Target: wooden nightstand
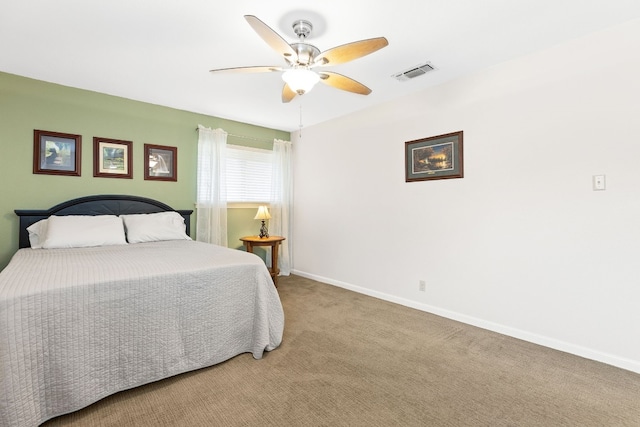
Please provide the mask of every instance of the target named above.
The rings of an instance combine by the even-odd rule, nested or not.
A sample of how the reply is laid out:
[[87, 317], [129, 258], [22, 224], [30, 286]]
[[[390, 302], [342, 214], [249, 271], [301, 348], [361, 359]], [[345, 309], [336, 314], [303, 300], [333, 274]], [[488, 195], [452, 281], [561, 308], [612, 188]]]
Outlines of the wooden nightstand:
[[278, 258], [278, 252], [280, 244], [286, 238], [281, 236], [272, 236], [260, 238], [259, 236], [246, 236], [239, 239], [244, 243], [247, 252], [253, 253], [253, 246], [271, 246], [271, 264], [272, 266], [269, 270], [271, 276], [274, 284], [277, 288], [277, 278], [280, 271], [277, 264]]

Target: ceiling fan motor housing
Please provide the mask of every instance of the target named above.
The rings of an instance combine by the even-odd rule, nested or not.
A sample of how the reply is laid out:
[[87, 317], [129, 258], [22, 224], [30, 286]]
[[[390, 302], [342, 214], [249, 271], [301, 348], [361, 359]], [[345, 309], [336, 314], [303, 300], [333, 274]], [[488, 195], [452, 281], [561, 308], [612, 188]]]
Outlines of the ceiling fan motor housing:
[[316, 56], [320, 54], [320, 50], [316, 47], [310, 44], [299, 42], [301, 43], [292, 43], [291, 46], [297, 53], [297, 61], [293, 64], [304, 66], [308, 66], [312, 64]]
[[320, 50], [316, 47], [310, 44], [305, 43], [304, 41], [309, 35], [314, 27], [308, 20], [296, 20], [292, 25], [293, 30], [300, 42], [290, 44], [290, 46], [296, 51], [298, 57], [295, 63], [296, 65], [307, 66], [311, 65], [315, 57], [320, 54]]

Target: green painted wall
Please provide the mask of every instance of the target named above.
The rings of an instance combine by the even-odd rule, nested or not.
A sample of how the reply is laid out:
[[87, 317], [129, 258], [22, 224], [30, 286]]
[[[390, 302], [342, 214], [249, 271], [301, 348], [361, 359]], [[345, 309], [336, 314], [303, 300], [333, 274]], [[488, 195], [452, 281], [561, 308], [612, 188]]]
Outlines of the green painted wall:
[[[290, 140], [290, 133], [218, 118], [49, 83], [4, 73], [0, 73], [0, 215], [0, 269], [4, 268], [17, 249], [18, 221], [13, 209], [45, 209], [72, 198], [95, 194], [134, 194], [159, 200], [177, 209], [196, 209], [197, 124], [223, 129], [229, 133], [267, 140], [278, 139]], [[32, 174], [34, 129], [44, 130], [82, 135], [81, 177], [76, 177]], [[93, 178], [93, 136], [133, 141], [133, 179]], [[143, 176], [143, 146], [146, 143], [178, 147], [178, 182], [144, 181]], [[240, 247], [238, 237], [249, 234], [255, 234], [259, 227], [258, 221], [253, 220], [256, 208], [229, 209], [229, 247]], [[272, 144], [230, 137], [228, 143], [271, 148]], [[192, 237], [195, 237], [195, 221], [192, 217]]]

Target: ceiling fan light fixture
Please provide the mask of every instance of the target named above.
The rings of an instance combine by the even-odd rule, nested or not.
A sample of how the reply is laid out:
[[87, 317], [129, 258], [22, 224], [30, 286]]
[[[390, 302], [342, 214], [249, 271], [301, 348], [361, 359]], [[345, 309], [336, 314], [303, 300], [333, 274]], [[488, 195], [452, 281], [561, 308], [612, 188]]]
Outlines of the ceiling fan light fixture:
[[345, 44], [321, 51], [316, 47], [306, 42], [313, 28], [310, 21], [298, 19], [293, 22], [293, 29], [299, 41], [290, 43], [254, 15], [244, 15], [245, 19], [253, 29], [273, 50], [283, 57], [287, 64], [285, 67], [275, 66], [254, 66], [214, 69], [209, 71], [216, 73], [226, 72], [255, 73], [261, 73], [279, 71], [283, 71], [282, 78], [285, 83], [282, 88], [281, 99], [283, 103], [288, 103], [298, 95], [302, 95], [310, 91], [318, 81], [331, 87], [360, 95], [367, 95], [371, 93], [371, 89], [353, 79], [337, 73], [327, 71], [314, 73], [313, 68], [340, 64], [368, 55], [388, 45], [387, 38], [379, 37], [361, 40]]
[[320, 76], [316, 73], [306, 68], [294, 68], [283, 73], [282, 78], [287, 84], [291, 90], [295, 91], [299, 95], [309, 92], [320, 79]]

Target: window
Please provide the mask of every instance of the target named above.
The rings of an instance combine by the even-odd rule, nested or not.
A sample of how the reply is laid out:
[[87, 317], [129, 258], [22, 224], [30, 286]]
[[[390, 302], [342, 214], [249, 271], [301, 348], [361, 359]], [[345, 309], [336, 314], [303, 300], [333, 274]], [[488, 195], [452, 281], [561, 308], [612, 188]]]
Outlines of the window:
[[269, 203], [271, 196], [272, 164], [273, 151], [269, 150], [259, 149], [234, 145], [227, 145], [226, 160], [227, 200], [228, 203]]

